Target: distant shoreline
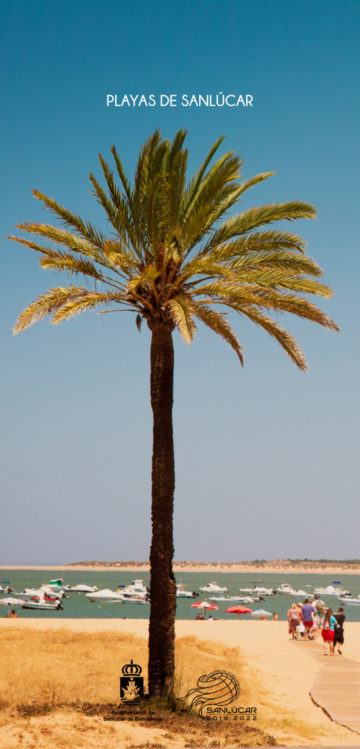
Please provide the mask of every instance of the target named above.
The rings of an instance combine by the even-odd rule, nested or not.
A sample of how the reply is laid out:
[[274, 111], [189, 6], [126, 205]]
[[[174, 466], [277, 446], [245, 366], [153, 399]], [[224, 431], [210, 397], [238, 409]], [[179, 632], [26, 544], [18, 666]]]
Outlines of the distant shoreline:
[[[226, 573], [278, 574], [288, 575], [293, 574], [307, 574], [338, 575], [360, 574], [360, 563], [336, 562], [327, 561], [325, 562], [315, 561], [294, 562], [287, 560], [274, 560], [260, 563], [249, 562], [229, 563], [220, 562], [208, 563], [187, 561], [183, 562], [174, 562], [173, 568], [175, 573], [187, 572], [192, 573], [209, 573], [214, 575]], [[141, 572], [149, 572], [149, 562], [122, 562], [110, 563], [93, 561], [58, 565], [0, 565], [1, 570], [31, 570], [61, 572], [94, 571], [104, 572], [108, 571]]]

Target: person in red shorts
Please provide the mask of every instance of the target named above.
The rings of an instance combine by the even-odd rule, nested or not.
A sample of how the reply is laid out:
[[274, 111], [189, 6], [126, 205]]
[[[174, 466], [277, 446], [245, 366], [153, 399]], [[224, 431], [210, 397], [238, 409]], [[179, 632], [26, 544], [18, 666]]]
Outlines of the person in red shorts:
[[327, 655], [326, 648], [326, 644], [330, 645], [329, 646], [329, 651], [330, 655], [334, 655], [334, 629], [337, 622], [332, 612], [330, 607], [325, 613], [323, 624], [322, 633], [324, 651], [324, 655]]
[[314, 639], [310, 633], [313, 628], [313, 624], [314, 606], [310, 603], [309, 599], [306, 599], [302, 608], [302, 618], [305, 631], [304, 639]]

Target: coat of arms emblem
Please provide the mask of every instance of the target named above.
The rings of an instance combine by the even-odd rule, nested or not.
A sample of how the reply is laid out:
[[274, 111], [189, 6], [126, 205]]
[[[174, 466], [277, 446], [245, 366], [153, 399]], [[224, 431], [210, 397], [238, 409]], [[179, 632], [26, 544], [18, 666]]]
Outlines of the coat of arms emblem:
[[131, 660], [130, 663], [126, 664], [122, 667], [122, 677], [120, 677], [120, 698], [123, 704], [130, 705], [138, 704], [141, 700], [144, 694], [143, 677], [141, 676], [142, 668]]

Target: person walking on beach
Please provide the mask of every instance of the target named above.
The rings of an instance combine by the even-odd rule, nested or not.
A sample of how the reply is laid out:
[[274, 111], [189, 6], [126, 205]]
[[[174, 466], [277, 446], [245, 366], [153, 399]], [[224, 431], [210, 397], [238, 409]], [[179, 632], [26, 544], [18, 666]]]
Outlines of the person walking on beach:
[[310, 603], [309, 599], [305, 599], [304, 604], [302, 608], [302, 613], [304, 629], [305, 629], [304, 636], [305, 640], [309, 639], [313, 639], [313, 636], [309, 634], [313, 628], [313, 622], [314, 608], [312, 604]]
[[337, 622], [332, 612], [331, 608], [326, 610], [323, 623], [322, 634], [324, 653], [324, 655], [327, 655], [326, 648], [326, 644], [329, 644], [329, 649], [330, 655], [334, 655], [334, 632], [335, 626]]
[[313, 628], [311, 634], [315, 640], [320, 631], [322, 616], [322, 602], [318, 599], [314, 599], [313, 604], [314, 608], [313, 623]]
[[298, 610], [296, 603], [293, 603], [287, 614], [288, 622], [288, 630], [289, 634], [293, 640], [297, 639], [296, 632], [296, 627], [300, 624], [300, 620]]
[[302, 613], [303, 606], [300, 602], [296, 604], [297, 606], [299, 621], [299, 623], [296, 628], [296, 634], [297, 634], [299, 638], [303, 639], [304, 638], [305, 630], [303, 622], [303, 611]]
[[344, 643], [344, 631], [343, 627], [345, 619], [344, 610], [342, 607], [339, 607], [338, 612], [335, 616], [336, 621], [337, 625], [334, 630], [334, 642], [333, 640], [334, 653], [337, 645], [337, 650], [338, 654], [342, 654], [342, 647]]

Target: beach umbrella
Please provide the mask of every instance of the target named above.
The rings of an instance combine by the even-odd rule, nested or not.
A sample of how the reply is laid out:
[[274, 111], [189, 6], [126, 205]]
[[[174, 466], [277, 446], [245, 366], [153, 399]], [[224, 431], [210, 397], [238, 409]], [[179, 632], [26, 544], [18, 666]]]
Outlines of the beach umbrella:
[[198, 608], [218, 609], [218, 606], [207, 601], [200, 601], [191, 604], [191, 607]]
[[23, 605], [24, 601], [24, 600], [18, 598], [12, 597], [8, 597], [0, 599], [0, 605], [8, 606], [12, 606]]
[[272, 615], [271, 612], [269, 612], [263, 609], [258, 609], [260, 610], [253, 611], [252, 614], [254, 616], [266, 617]]
[[218, 609], [218, 606], [207, 601], [199, 601], [194, 603], [193, 604], [192, 602], [191, 607], [196, 608], [202, 608], [203, 610], [204, 616], [205, 614], [205, 609], [216, 610]]
[[242, 614], [248, 613], [252, 613], [252, 610], [246, 607], [237, 605], [238, 606], [233, 606], [224, 610], [228, 613], [236, 613], [239, 617], [241, 613]]

